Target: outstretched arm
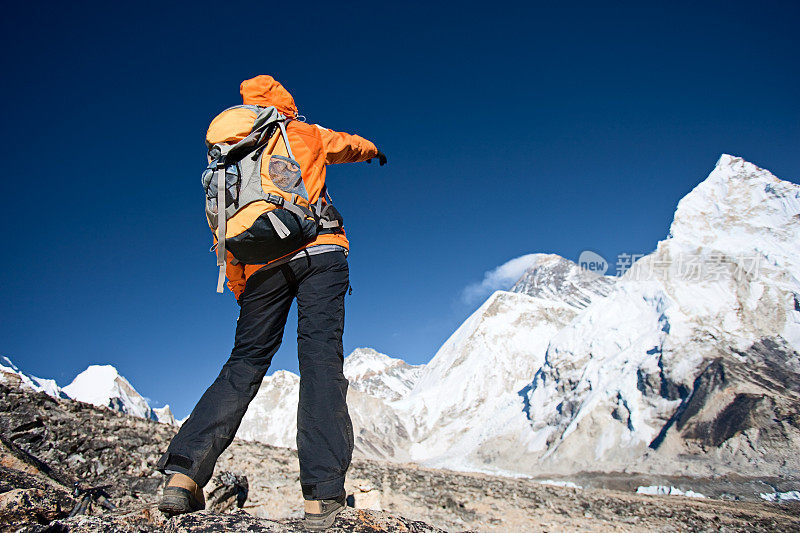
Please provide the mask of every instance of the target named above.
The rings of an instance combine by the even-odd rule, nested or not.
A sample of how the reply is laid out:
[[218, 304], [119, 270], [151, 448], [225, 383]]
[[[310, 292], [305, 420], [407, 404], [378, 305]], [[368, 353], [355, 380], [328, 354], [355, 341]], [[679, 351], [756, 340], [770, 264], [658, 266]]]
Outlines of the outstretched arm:
[[341, 132], [336, 132], [320, 126], [317, 126], [321, 134], [326, 155], [326, 164], [336, 164], [354, 162], [361, 162], [378, 156], [379, 152], [375, 145], [368, 140], [362, 137]]

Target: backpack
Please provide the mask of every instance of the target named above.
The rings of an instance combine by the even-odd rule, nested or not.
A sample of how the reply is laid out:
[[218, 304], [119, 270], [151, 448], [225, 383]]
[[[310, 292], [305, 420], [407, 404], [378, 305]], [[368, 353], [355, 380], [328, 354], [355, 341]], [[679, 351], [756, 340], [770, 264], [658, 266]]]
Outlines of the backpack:
[[202, 175], [202, 184], [206, 193], [205, 208], [208, 224], [215, 237], [215, 247], [219, 272], [217, 292], [223, 292], [226, 270], [227, 249], [233, 255], [234, 263], [257, 264], [268, 263], [300, 249], [315, 238], [321, 232], [341, 231], [341, 218], [329, 201], [323, 204], [324, 190], [316, 204], [311, 204], [302, 178], [300, 164], [294, 159], [286, 132], [286, 125], [289, 120], [274, 107], [240, 105], [230, 108], [217, 116], [217, 120], [228, 111], [242, 109], [251, 111], [255, 117], [249, 131], [232, 132], [228, 138], [239, 138], [238, 142], [220, 142], [212, 144], [206, 139], [209, 162]]

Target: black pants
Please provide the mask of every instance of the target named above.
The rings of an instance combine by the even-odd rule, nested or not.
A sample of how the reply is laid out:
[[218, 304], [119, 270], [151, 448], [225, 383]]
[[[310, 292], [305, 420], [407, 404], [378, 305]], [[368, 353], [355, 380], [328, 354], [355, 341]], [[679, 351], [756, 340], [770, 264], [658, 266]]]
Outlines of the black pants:
[[236, 329], [235, 343], [231, 355], [213, 384], [208, 388], [159, 461], [158, 470], [184, 473], [202, 487], [210, 480], [217, 458], [230, 445], [250, 402], [254, 397], [280, 344], [292, 301], [296, 296], [298, 305], [298, 346], [300, 385], [297, 421], [297, 441], [301, 485], [305, 499], [328, 499], [338, 497], [343, 491], [345, 475], [351, 461], [353, 446], [353, 430], [346, 404], [348, 383], [343, 374], [343, 355], [344, 297], [349, 284], [349, 269], [344, 251], [333, 251], [299, 258], [280, 266], [259, 271], [251, 276], [240, 299], [241, 310]]

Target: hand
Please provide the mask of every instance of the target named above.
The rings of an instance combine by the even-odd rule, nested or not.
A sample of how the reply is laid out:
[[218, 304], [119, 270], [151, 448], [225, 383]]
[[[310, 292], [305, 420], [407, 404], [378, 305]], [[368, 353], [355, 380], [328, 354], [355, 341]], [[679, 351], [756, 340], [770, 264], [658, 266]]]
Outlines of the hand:
[[[385, 154], [378, 150], [377, 157], [379, 161], [379, 165], [382, 166], [386, 164], [387, 162], [387, 158]], [[366, 161], [367, 163], [371, 163], [372, 159], [371, 158]]]

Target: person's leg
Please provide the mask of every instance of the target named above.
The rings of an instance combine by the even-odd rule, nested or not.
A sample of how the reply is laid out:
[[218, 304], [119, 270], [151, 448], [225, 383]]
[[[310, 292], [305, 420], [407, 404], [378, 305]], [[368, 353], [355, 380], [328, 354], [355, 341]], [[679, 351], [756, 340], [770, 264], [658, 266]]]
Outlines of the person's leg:
[[203, 395], [189, 417], [183, 424], [156, 467], [161, 471], [176, 472], [189, 476], [201, 488], [210, 480], [217, 459], [232, 441], [250, 402], [256, 394], [273, 356], [280, 346], [287, 317], [296, 289], [288, 283], [285, 274], [278, 268], [258, 272], [249, 279], [245, 290], [240, 298], [241, 310], [237, 323], [234, 347], [230, 357], [214, 382]]
[[342, 337], [344, 325], [344, 297], [350, 282], [347, 260], [343, 252], [328, 252], [303, 258], [289, 263], [298, 280], [298, 351], [300, 375], [300, 386], [297, 425], [297, 444], [300, 467], [300, 478], [304, 499], [309, 500], [336, 499], [343, 493], [345, 474], [351, 462], [353, 446], [353, 430], [346, 403], [347, 383], [343, 373], [343, 354]]

